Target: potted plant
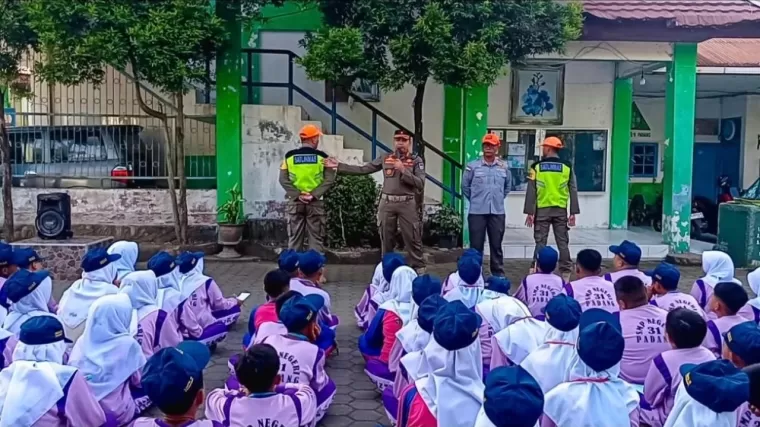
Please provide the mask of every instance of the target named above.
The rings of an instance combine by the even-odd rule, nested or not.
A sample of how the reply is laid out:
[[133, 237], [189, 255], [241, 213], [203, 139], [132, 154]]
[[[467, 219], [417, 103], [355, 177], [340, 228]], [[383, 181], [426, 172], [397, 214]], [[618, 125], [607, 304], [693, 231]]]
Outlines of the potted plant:
[[438, 211], [431, 215], [429, 220], [430, 224], [430, 233], [438, 239], [438, 247], [450, 249], [457, 246], [462, 229], [462, 220], [460, 214], [452, 208], [448, 206], [443, 206]]
[[243, 202], [242, 193], [237, 183], [231, 189], [227, 191], [229, 198], [225, 203], [218, 207], [218, 213], [220, 217], [218, 224], [218, 243], [223, 247], [222, 252], [217, 255], [221, 258], [237, 258], [241, 256], [235, 249], [237, 245], [241, 242], [245, 223], [242, 213]]

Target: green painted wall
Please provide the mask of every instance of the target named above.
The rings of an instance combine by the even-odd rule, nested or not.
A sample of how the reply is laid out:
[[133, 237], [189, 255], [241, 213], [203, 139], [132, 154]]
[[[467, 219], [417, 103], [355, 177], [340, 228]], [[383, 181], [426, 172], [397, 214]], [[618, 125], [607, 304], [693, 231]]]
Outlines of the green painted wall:
[[[464, 164], [480, 157], [482, 150], [482, 138], [487, 133], [488, 115], [488, 86], [477, 86], [463, 91], [464, 95], [463, 133], [462, 152]], [[469, 242], [469, 232], [466, 219], [463, 223], [463, 242]]]
[[616, 79], [614, 85], [613, 124], [611, 139], [610, 201], [610, 208], [609, 229], [624, 229], [628, 227], [627, 219], [628, 215], [630, 152], [633, 97], [633, 87], [631, 78], [625, 79]]
[[[460, 88], [445, 85], [444, 90], [443, 142], [443, 151], [453, 158], [461, 162], [463, 158], [462, 153], [462, 148], [464, 100], [464, 91]], [[443, 169], [442, 182], [446, 185], [450, 185], [453, 179], [455, 189], [460, 189], [462, 171], [457, 168], [452, 167], [448, 161], [442, 160]], [[454, 198], [448, 193], [444, 193], [444, 203], [450, 205], [454, 202]]]
[[629, 186], [629, 193], [631, 197], [638, 194], [642, 195], [646, 204], [650, 205], [655, 203], [658, 195], [662, 193], [663, 189], [662, 183], [631, 183]]

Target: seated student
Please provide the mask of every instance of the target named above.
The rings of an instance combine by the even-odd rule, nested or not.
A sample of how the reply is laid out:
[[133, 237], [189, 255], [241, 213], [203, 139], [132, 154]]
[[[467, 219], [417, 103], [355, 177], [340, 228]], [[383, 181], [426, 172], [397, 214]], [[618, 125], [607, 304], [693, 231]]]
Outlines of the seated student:
[[246, 351], [236, 366], [236, 374], [243, 387], [239, 390], [227, 391], [223, 389], [217, 389], [210, 392], [206, 401], [206, 417], [230, 427], [265, 426], [309, 426], [315, 424], [317, 412], [317, 397], [314, 391], [308, 384], [295, 382], [281, 384], [282, 378], [279, 371], [281, 362], [276, 350], [268, 344], [256, 344]]
[[697, 313], [689, 309], [681, 307], [673, 310], [668, 313], [666, 321], [666, 337], [672, 348], [655, 357], [650, 365], [644, 383], [641, 413], [641, 421], [653, 427], [662, 427], [673, 407], [676, 391], [682, 380], [680, 373], [680, 367], [685, 364], [697, 364], [715, 360], [715, 356], [701, 344], [707, 332], [706, 321]]
[[745, 367], [741, 371], [748, 375], [750, 386], [750, 396], [747, 402], [742, 405], [738, 412], [738, 422], [737, 427], [752, 427], [760, 425], [760, 364], [756, 364]]
[[136, 242], [122, 240], [112, 243], [106, 251], [110, 254], [117, 254], [122, 255], [120, 259], [114, 262], [117, 273], [117, 281], [121, 281], [123, 277], [130, 273], [135, 271], [135, 266], [138, 260], [139, 252], [139, 248]]
[[174, 319], [157, 306], [157, 280], [155, 275], [151, 270], [133, 272], [122, 277], [121, 282], [120, 293], [126, 294], [129, 298], [133, 309], [133, 315], [138, 323], [135, 338], [140, 345], [146, 358], [150, 358], [155, 352], [163, 348], [173, 347], [182, 342], [182, 337]]
[[[733, 365], [740, 369], [744, 369], [750, 366], [760, 366], [760, 332], [760, 328], [755, 322], [747, 321], [731, 328], [725, 335], [725, 344], [723, 347], [723, 359], [730, 361]], [[752, 393], [749, 400], [743, 404], [738, 413], [738, 427], [751, 427], [760, 425], [760, 414], [755, 415], [750, 411], [749, 404], [756, 393]], [[757, 388], [756, 379], [750, 378], [750, 385], [752, 390]]]
[[374, 295], [378, 292], [387, 292], [390, 285], [389, 280], [385, 280], [384, 269], [390, 265], [392, 259], [397, 259], [401, 262], [398, 265], [406, 264], [401, 254], [390, 252], [385, 255], [381, 261], [376, 267], [373, 275], [372, 280], [365, 290], [360, 300], [353, 311], [357, 321], [357, 326], [361, 329], [366, 329], [368, 326], [376, 309], [371, 310], [371, 302]]
[[16, 261], [16, 257], [10, 245], [0, 242], [0, 307], [7, 309], [10, 305], [7, 301], [2, 291], [4, 283], [17, 269]]
[[620, 377], [624, 380], [637, 385], [643, 385], [648, 371], [653, 359], [670, 348], [665, 335], [667, 311], [648, 303], [647, 293], [645, 285], [637, 276], [623, 276], [616, 281], [614, 285], [617, 299], [620, 309], [619, 317], [625, 342], [625, 346], [620, 367]]
[[715, 315], [710, 312], [708, 303], [716, 285], [721, 282], [734, 282], [741, 285], [741, 282], [734, 278], [734, 265], [729, 255], [720, 251], [705, 251], [702, 255], [702, 268], [705, 274], [702, 278], [696, 280], [691, 289], [691, 294], [705, 311], [709, 319], [715, 318]]
[[162, 418], [152, 418], [144, 417], [136, 419], [131, 427], [222, 427], [223, 423], [209, 420], [198, 420], [196, 416], [198, 409], [204, 404], [204, 385], [203, 370], [210, 360], [211, 355], [208, 347], [200, 343], [191, 341], [185, 341], [174, 347], [161, 349], [152, 357], [148, 361], [143, 369], [142, 380], [143, 387], [147, 395], [163, 414]]
[[544, 395], [537, 381], [523, 368], [517, 366], [513, 367], [500, 367], [491, 372], [485, 381], [485, 387], [482, 407], [476, 419], [473, 427], [495, 427], [499, 426], [520, 427], [535, 427], [543, 412]]
[[577, 347], [578, 356], [568, 374], [568, 381], [560, 384], [544, 395], [544, 414], [541, 427], [572, 427], [581, 426], [610, 427], [639, 426], [639, 395], [631, 385], [619, 378], [618, 373], [625, 345], [617, 316], [602, 309], [590, 309], [583, 313], [580, 320]]
[[62, 324], [53, 316], [38, 316], [26, 320], [20, 327], [19, 342], [14, 352], [14, 362], [0, 373], [0, 424], [5, 426], [28, 427], [32, 426], [79, 427], [99, 427], [105, 425], [116, 425], [104, 412], [85, 381], [84, 374], [74, 367], [64, 365], [64, 357], [67, 347]]
[[423, 351], [425, 374], [400, 393], [397, 427], [426, 427], [439, 425], [449, 427], [472, 427], [483, 403], [482, 357], [477, 333], [482, 319], [460, 301], [453, 301], [445, 305], [435, 319], [433, 329], [433, 337]]
[[575, 348], [578, 336], [578, 327], [582, 311], [578, 302], [564, 294], [559, 294], [550, 300], [545, 309], [547, 331], [543, 344], [530, 353], [520, 364], [539, 384], [542, 393], [546, 393], [561, 383], [567, 381], [569, 371], [577, 355]]
[[268, 336], [263, 342], [275, 348], [280, 358], [280, 373], [282, 381], [286, 383], [308, 384], [316, 393], [317, 407], [315, 420], [319, 422], [325, 415], [336, 393], [336, 385], [328, 376], [325, 370], [325, 356], [323, 351], [313, 343], [319, 335], [319, 327], [317, 321], [317, 317], [323, 303], [319, 295], [312, 294], [305, 296], [295, 295], [284, 303], [279, 314], [280, 320], [287, 328], [289, 334]]
[[577, 279], [564, 285], [564, 292], [578, 301], [584, 311], [593, 308], [598, 308], [612, 313], [620, 311], [618, 305], [613, 284], [599, 276], [602, 260], [602, 256], [598, 251], [591, 249], [584, 249], [579, 252], [576, 259], [576, 273]]
[[642, 255], [640, 247], [636, 243], [626, 240], [619, 245], [613, 245], [609, 246], [609, 251], [614, 254], [613, 261], [614, 271], [605, 274], [604, 279], [614, 284], [620, 277], [631, 276], [638, 277], [647, 286], [651, 286], [651, 278], [638, 268]]
[[74, 282], [62, 295], [57, 313], [64, 327], [67, 338], [76, 342], [83, 333], [89, 310], [93, 303], [101, 297], [118, 293], [118, 289], [114, 282], [116, 278], [116, 269], [113, 263], [121, 258], [119, 254], [108, 254], [104, 248], [97, 248], [87, 252], [82, 260], [81, 266], [83, 270], [82, 278]]
[[267, 298], [267, 302], [253, 309], [249, 317], [248, 330], [243, 339], [243, 349], [248, 348], [251, 342], [256, 335], [256, 331], [260, 328], [263, 323], [270, 322], [279, 323], [279, 319], [276, 312], [276, 301], [279, 296], [289, 291], [290, 275], [281, 269], [277, 269], [268, 272], [264, 278], [264, 290]]
[[[19, 248], [14, 251], [14, 258], [17, 269], [24, 269], [36, 272], [44, 270], [44, 261], [33, 248]], [[48, 311], [52, 313], [56, 313], [58, 309], [58, 304], [51, 294], [50, 300], [48, 302]], [[50, 278], [45, 280], [51, 280]], [[52, 287], [52, 282], [50, 286]]]
[[398, 400], [403, 389], [421, 377], [420, 370], [424, 361], [422, 352], [429, 342], [432, 335], [434, 321], [439, 312], [448, 302], [441, 295], [431, 295], [424, 300], [419, 308], [417, 318], [402, 328], [397, 334], [400, 343], [403, 347], [404, 354], [400, 359], [393, 386], [386, 388], [383, 392], [382, 399], [387, 417], [395, 423], [398, 410]]
[[2, 324], [6, 316], [5, 309], [0, 307], [0, 371], [10, 365], [13, 360], [12, 358], [13, 352], [17, 344], [17, 339], [13, 333], [2, 328]]
[[486, 285], [481, 297], [481, 301], [475, 307], [475, 312], [481, 316], [482, 322], [479, 332], [484, 369], [484, 376], [486, 376], [490, 368], [491, 352], [491, 340], [494, 334], [504, 329], [518, 319], [531, 317], [530, 311], [524, 303], [508, 294], [511, 286], [509, 280], [503, 277], [493, 276], [486, 281]]
[[177, 267], [181, 275], [180, 282], [181, 299], [187, 302], [183, 305], [186, 309], [194, 311], [200, 323], [204, 327], [216, 322], [220, 321], [229, 327], [239, 319], [243, 302], [234, 297], [225, 298], [219, 286], [214, 279], [204, 274], [204, 252], [184, 252], [176, 258]]
[[[446, 294], [457, 286], [461, 280], [457, 270], [449, 274], [443, 283], [442, 295]], [[481, 252], [473, 248], [469, 248], [464, 250], [458, 261], [464, 258], [468, 257], [472, 257], [476, 259], [478, 264], [482, 266], [483, 260], [483, 256]], [[484, 280], [481, 274], [480, 280], [480, 284], [482, 287]]]
[[339, 318], [330, 311], [332, 310], [330, 295], [324, 290], [319, 287], [326, 261], [325, 257], [317, 251], [313, 249], [300, 254], [298, 262], [299, 277], [290, 280], [290, 289], [298, 292], [304, 296], [314, 294], [321, 296], [326, 303], [319, 314], [321, 321], [330, 328], [335, 329], [339, 324]]
[[564, 281], [561, 276], [554, 274], [558, 260], [558, 254], [556, 250], [549, 246], [545, 246], [538, 252], [536, 262], [536, 271], [525, 277], [522, 281], [514, 296], [526, 304], [534, 317], [543, 320], [543, 309], [551, 298], [562, 292]]
[[[384, 257], [383, 270], [382, 274], [384, 281], [378, 289], [373, 294], [370, 300], [366, 318], [368, 327], [377, 312], [378, 307], [392, 297], [391, 286], [392, 277], [396, 270], [401, 267], [406, 266], [406, 262], [404, 258], [399, 256]], [[415, 272], [411, 279], [417, 276]]]
[[696, 365], [689, 364], [681, 366], [680, 371], [683, 379], [677, 391], [674, 406], [666, 422], [664, 427], [737, 427], [737, 409], [747, 402], [750, 396], [750, 390], [749, 377], [726, 360], [716, 360]]
[[707, 328], [708, 332], [702, 344], [704, 346], [713, 352], [717, 358], [721, 358], [723, 347], [723, 334], [736, 325], [747, 321], [736, 313], [748, 302], [748, 295], [741, 285], [731, 282], [721, 282], [716, 285], [708, 306], [708, 310], [716, 315], [717, 319], [707, 320]]
[[83, 335], [75, 344], [68, 363], [81, 371], [94, 395], [104, 410], [114, 415], [120, 426], [129, 423], [150, 404], [140, 387], [140, 370], [147, 362], [140, 345], [129, 331], [132, 314], [132, 307], [128, 296], [120, 294], [104, 296], [95, 301], [90, 308]]
[[479, 302], [484, 289], [484, 281], [482, 277], [482, 259], [475, 256], [462, 256], [457, 263], [457, 272], [458, 280], [452, 289], [444, 293], [444, 297], [449, 301], [453, 301], [458, 300], [463, 302], [468, 308], [473, 309]]
[[172, 255], [164, 251], [160, 251], [155, 254], [148, 260], [147, 269], [153, 271], [157, 278], [158, 290], [158, 301], [161, 308], [168, 313], [177, 315], [177, 307], [181, 304], [182, 300], [180, 282], [181, 276], [176, 265], [176, 258]]
[[32, 272], [28, 270], [19, 270], [6, 281], [3, 291], [11, 304], [10, 309], [2, 325], [3, 329], [15, 334], [19, 332], [21, 325], [28, 319], [37, 316], [56, 316], [48, 311], [48, 302], [52, 293], [52, 280], [47, 280], [50, 274], [46, 271]]
[[491, 342], [491, 357], [489, 368], [492, 369], [502, 366], [520, 365], [526, 357], [544, 343], [544, 339], [548, 329], [545, 322], [532, 317], [526, 317], [514, 321], [513, 323], [494, 335]]
[[658, 265], [653, 271], [646, 273], [652, 277], [651, 286], [647, 289], [650, 294], [650, 304], [661, 308], [669, 312], [677, 308], [686, 308], [692, 310], [705, 317], [705, 313], [694, 297], [688, 294], [678, 291], [678, 285], [680, 278], [680, 271], [673, 265], [663, 262]]
[[749, 299], [748, 303], [740, 310], [738, 314], [748, 320], [760, 325], [760, 268], [759, 268], [747, 274], [747, 281], [750, 287], [755, 294], [754, 298]]

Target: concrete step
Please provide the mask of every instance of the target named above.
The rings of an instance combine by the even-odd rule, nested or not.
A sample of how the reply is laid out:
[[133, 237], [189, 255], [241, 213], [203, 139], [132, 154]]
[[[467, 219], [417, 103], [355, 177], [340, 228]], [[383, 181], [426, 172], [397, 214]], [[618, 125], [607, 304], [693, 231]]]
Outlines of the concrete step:
[[[535, 246], [535, 244], [502, 244], [503, 257], [506, 259], [532, 259]], [[663, 260], [668, 254], [668, 245], [660, 244], [662, 245], [639, 245], [642, 251], [642, 259], [648, 259]], [[614, 257], [614, 254], [610, 253], [608, 249], [609, 245], [596, 245], [574, 244], [571, 241], [569, 248], [571, 256], [574, 260], [580, 250], [587, 249], [594, 249], [601, 253], [605, 259], [610, 259]], [[490, 255], [490, 250], [487, 242], [484, 255]], [[556, 243], [548, 245], [557, 249]]]

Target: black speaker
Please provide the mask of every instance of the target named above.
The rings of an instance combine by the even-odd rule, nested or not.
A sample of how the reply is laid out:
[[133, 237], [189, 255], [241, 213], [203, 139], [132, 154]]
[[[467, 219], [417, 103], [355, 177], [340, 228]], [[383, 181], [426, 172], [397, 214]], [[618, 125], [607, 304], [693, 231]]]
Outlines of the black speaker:
[[37, 195], [37, 214], [35, 223], [38, 236], [43, 239], [54, 239], [59, 240], [71, 238], [73, 234], [71, 230], [71, 205], [70, 196], [66, 193], [49, 193]]

